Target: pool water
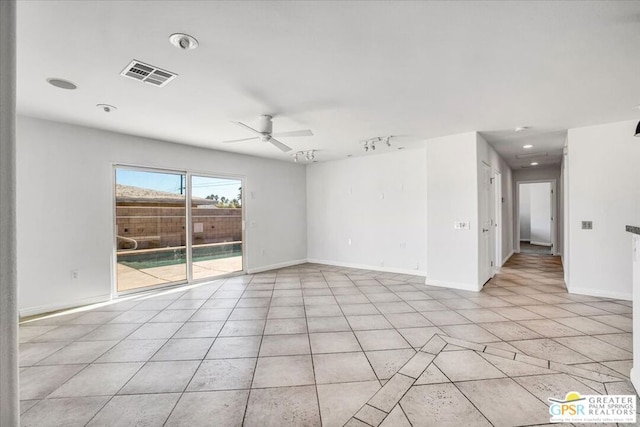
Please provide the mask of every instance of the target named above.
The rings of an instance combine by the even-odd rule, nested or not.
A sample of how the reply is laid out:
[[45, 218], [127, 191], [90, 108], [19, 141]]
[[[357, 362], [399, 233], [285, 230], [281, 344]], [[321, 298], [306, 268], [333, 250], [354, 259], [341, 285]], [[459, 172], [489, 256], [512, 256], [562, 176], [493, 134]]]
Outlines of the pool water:
[[[132, 268], [141, 269], [182, 264], [186, 263], [186, 248], [168, 248], [167, 250], [159, 251], [138, 253], [134, 252], [123, 253], [117, 255], [117, 262]], [[224, 258], [242, 256], [242, 243], [232, 243], [212, 246], [193, 246], [193, 262], [205, 261]]]

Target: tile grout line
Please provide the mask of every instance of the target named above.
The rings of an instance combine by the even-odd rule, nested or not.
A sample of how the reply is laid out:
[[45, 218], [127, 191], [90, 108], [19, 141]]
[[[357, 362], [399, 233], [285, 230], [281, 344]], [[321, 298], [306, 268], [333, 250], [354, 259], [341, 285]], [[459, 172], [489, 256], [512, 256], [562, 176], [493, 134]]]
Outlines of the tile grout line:
[[[103, 406], [93, 415], [85, 425], [88, 425], [114, 398], [120, 394], [118, 394], [151, 360], [171, 339], [181, 328], [178, 328], [170, 337], [166, 339], [165, 343], [161, 346], [152, 354], [146, 362], [142, 362], [142, 366], [120, 387], [118, 391], [111, 396], [107, 400]], [[177, 392], [177, 394], [180, 393], [167, 417], [163, 423], [164, 425], [175, 408], [175, 407], [181, 398], [184, 391], [182, 392]], [[184, 296], [184, 293], [170, 303], [167, 307], [171, 305], [178, 300]], [[148, 321], [136, 329], [136, 331], [148, 323], [150, 322]], [[220, 287], [218, 287], [212, 295], [215, 294]], [[124, 363], [137, 363], [135, 362], [121, 362]], [[197, 368], [194, 372], [194, 376], [197, 371]], [[148, 393], [151, 394], [161, 394], [159, 393]], [[135, 331], [134, 331], [129, 335], [127, 337], [133, 334]], [[188, 320], [182, 323], [186, 324]], [[188, 386], [188, 382], [185, 388]], [[168, 395], [171, 392], [167, 392]], [[123, 342], [126, 338], [122, 340]], [[162, 312], [163, 310], [159, 311]]]
[[[191, 376], [188, 382], [187, 381], [184, 388], [181, 392], [175, 403], [162, 424], [166, 425], [172, 414], [184, 395], [189, 385], [202, 365], [214, 344], [217, 340], [219, 334], [228, 320], [241, 298], [240, 297], [229, 314], [209, 346], [203, 357]], [[227, 283], [226, 277], [222, 282], [207, 299], [206, 301], [210, 301], [219, 290]], [[193, 318], [206, 302], [205, 301], [183, 324], [183, 326], [189, 322], [191, 318]], [[147, 362], [150, 362], [157, 353], [164, 347], [165, 343], [162, 347], [155, 352]], [[182, 328], [181, 326], [167, 341], [167, 344]]]

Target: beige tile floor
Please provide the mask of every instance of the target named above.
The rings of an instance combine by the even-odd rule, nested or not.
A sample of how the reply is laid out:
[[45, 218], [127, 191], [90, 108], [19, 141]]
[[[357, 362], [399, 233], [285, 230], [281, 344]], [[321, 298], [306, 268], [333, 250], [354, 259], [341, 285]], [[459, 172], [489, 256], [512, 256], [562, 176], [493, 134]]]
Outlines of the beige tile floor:
[[21, 378], [22, 424], [26, 426], [118, 425], [251, 426], [485, 426], [538, 425], [548, 423], [547, 398], [575, 390], [585, 394], [628, 394], [634, 392], [628, 377], [632, 359], [631, 302], [568, 294], [564, 286], [559, 258], [517, 254], [480, 293], [425, 286], [420, 277], [308, 264], [265, 273], [224, 279], [187, 289], [166, 291], [147, 297], [26, 323], [21, 326]]

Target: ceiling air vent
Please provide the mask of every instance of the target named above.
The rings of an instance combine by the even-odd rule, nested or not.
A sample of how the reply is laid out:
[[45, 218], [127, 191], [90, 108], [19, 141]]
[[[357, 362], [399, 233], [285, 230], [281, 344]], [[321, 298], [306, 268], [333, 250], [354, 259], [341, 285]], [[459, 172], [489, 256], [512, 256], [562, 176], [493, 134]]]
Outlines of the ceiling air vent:
[[515, 156], [518, 159], [525, 159], [537, 157], [546, 157], [548, 156], [548, 152], [533, 152], [535, 153], [519, 154]]
[[156, 67], [136, 60], [134, 60], [128, 65], [127, 65], [121, 73], [121, 76], [127, 77], [133, 79], [154, 85], [160, 87], [164, 86], [177, 77], [177, 74]]

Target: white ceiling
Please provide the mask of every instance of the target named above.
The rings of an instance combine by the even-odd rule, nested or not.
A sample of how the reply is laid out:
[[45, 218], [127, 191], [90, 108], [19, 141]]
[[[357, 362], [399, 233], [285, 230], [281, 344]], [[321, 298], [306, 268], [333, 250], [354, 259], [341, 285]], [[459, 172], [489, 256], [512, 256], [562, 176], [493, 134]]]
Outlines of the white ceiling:
[[[363, 154], [361, 142], [375, 136], [404, 135], [393, 142], [394, 147], [417, 145], [422, 139], [478, 130], [517, 168], [522, 163], [514, 158], [529, 137], [536, 151], [547, 151], [558, 162], [566, 128], [638, 118], [640, 111], [630, 108], [640, 103], [640, 54], [640, 1], [576, 2], [328, 2], [84, 1], [20, 1], [18, 11], [18, 111], [26, 115], [199, 146], [280, 159], [292, 158], [260, 140], [226, 145], [218, 141], [253, 136], [229, 121], [237, 120], [256, 126], [259, 114], [274, 114], [274, 132], [311, 128], [316, 136], [281, 139], [296, 150], [318, 149], [319, 161]], [[120, 77], [120, 72], [133, 58], [180, 74], [163, 89]], [[201, 42], [198, 50], [183, 52], [169, 45], [168, 36], [177, 31], [193, 35]], [[66, 78], [79, 85], [75, 92], [54, 88], [44, 80], [50, 77]], [[116, 105], [119, 111], [107, 114], [94, 106], [99, 103]], [[520, 125], [533, 127], [519, 135], [512, 129]], [[380, 145], [376, 152], [390, 150]]]

